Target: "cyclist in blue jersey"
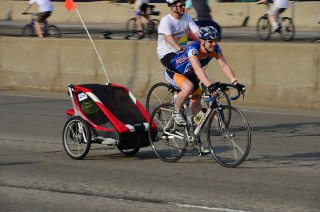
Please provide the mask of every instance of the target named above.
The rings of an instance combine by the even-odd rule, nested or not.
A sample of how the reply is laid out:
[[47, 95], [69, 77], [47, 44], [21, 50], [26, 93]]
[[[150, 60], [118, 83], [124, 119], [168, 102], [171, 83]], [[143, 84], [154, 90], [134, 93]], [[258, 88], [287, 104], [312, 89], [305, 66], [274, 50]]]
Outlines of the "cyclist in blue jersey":
[[[245, 86], [239, 84], [232, 69], [228, 64], [223, 54], [219, 44], [217, 44], [219, 35], [217, 29], [211, 26], [210, 26], [200, 28], [198, 35], [200, 41], [196, 41], [191, 44], [182, 52], [176, 55], [165, 69], [165, 78], [170, 84], [180, 91], [177, 96], [175, 110], [173, 116], [177, 124], [182, 125], [186, 125], [186, 121], [180, 112], [183, 108], [183, 104], [187, 101], [189, 95], [201, 95], [202, 92], [199, 86], [199, 78], [205, 86], [207, 86], [212, 95], [214, 96], [218, 95], [218, 86], [210, 81], [202, 67], [206, 66], [210, 62], [212, 58], [216, 58], [221, 68], [225, 74], [235, 86], [238, 91], [241, 92]], [[200, 99], [194, 99], [191, 104], [192, 114], [196, 115], [202, 108]]]
[[[178, 90], [180, 90], [177, 95], [175, 107], [173, 114], [173, 118], [178, 125], [187, 125], [187, 123], [181, 112], [183, 106], [191, 95], [202, 95], [201, 89], [199, 86], [199, 78], [208, 89], [213, 96], [219, 95], [219, 89], [218, 85], [209, 80], [203, 68], [205, 66], [210, 62], [212, 58], [216, 58], [221, 68], [225, 74], [235, 86], [238, 91], [242, 93], [245, 89], [245, 86], [239, 83], [232, 69], [228, 64], [225, 59], [219, 44], [217, 44], [219, 36], [217, 29], [211, 26], [209, 26], [200, 28], [198, 35], [199, 40], [192, 43], [184, 50], [175, 56], [166, 67], [165, 72], [165, 80]], [[202, 108], [201, 102], [201, 98], [191, 100], [190, 106], [194, 117], [199, 113]], [[202, 145], [201, 141], [198, 142], [202, 153], [209, 153], [208, 149]]]

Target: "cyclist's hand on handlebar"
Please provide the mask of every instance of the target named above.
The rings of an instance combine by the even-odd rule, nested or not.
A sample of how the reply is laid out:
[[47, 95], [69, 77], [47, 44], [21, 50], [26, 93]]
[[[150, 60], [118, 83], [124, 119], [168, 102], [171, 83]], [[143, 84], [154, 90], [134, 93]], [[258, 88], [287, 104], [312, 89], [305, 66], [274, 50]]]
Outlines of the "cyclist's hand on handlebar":
[[208, 87], [209, 92], [213, 95], [211, 96], [217, 97], [215, 96], [219, 95], [221, 89], [220, 88], [218, 83], [213, 83], [215, 84], [212, 84], [209, 86]]
[[235, 84], [234, 86], [238, 91], [238, 92], [242, 94], [243, 93], [246, 91], [246, 87], [243, 85], [239, 83]]

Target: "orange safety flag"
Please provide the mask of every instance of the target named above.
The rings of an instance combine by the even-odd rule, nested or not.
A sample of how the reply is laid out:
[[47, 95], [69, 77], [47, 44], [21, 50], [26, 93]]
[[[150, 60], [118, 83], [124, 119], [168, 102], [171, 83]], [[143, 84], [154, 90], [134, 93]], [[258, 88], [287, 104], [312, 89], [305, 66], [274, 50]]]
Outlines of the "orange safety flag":
[[73, 0], [66, 0], [65, 3], [65, 7], [66, 7], [68, 11], [70, 11], [74, 9], [77, 9], [76, 5]]

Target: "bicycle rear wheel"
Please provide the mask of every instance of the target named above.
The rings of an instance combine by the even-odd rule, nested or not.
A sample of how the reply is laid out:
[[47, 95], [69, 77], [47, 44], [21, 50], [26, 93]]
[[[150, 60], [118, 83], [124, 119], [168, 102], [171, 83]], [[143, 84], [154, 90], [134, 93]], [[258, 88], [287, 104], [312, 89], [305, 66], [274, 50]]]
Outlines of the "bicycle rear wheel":
[[157, 125], [157, 136], [153, 136], [150, 128], [148, 132], [149, 134], [149, 140], [152, 148], [156, 155], [162, 160], [166, 162], [175, 162], [182, 158], [186, 151], [186, 143], [185, 136], [187, 132], [187, 127], [178, 127], [172, 118], [172, 113], [174, 109], [174, 104], [165, 104], [157, 107], [152, 113], [151, 118], [149, 123], [150, 127], [153, 122]]
[[291, 18], [285, 17], [283, 18], [282, 19], [282, 23], [281, 36], [284, 41], [290, 41], [294, 38], [295, 34], [295, 27], [293, 22]]
[[123, 149], [118, 147], [119, 151], [123, 154], [127, 156], [132, 156], [136, 154], [140, 149], [140, 147], [138, 147], [131, 149]]
[[59, 29], [59, 28], [54, 25], [50, 25], [46, 27], [45, 33], [45, 37], [54, 37], [59, 38], [61, 37], [61, 33]]
[[91, 133], [89, 128], [85, 121], [80, 117], [76, 116], [74, 116], [68, 120], [64, 127], [63, 134], [63, 145], [66, 152], [69, 156], [70, 157], [74, 159], [82, 159], [86, 156], [90, 149], [91, 145]]
[[269, 21], [267, 16], [263, 16], [261, 17], [260, 17], [257, 24], [257, 29], [256, 27], [258, 37], [262, 40], [268, 40], [270, 38], [271, 34], [271, 25]]
[[22, 34], [22, 36], [27, 37], [34, 37], [35, 35], [35, 30], [33, 25], [29, 24], [27, 24], [27, 25], [23, 27]]
[[[210, 130], [208, 132], [207, 137], [210, 149], [213, 156], [217, 162], [223, 166], [228, 167], [236, 167], [243, 163], [247, 157], [249, 153], [251, 144], [251, 133], [249, 124], [246, 118], [240, 110], [235, 107], [231, 106], [223, 106], [221, 110], [213, 114], [214, 118], [210, 119], [208, 126]], [[224, 116], [224, 112], [231, 110], [231, 118], [229, 123], [227, 124]]]
[[153, 19], [149, 21], [148, 22], [147, 30], [148, 34], [148, 37], [151, 39], [156, 39], [158, 36], [158, 29], [159, 21], [157, 19]]
[[146, 102], [146, 108], [149, 113], [150, 113], [157, 107], [162, 104], [168, 104], [173, 102], [174, 88], [170, 85], [166, 83], [162, 82], [161, 82], [154, 84], [150, 89], [147, 95]]

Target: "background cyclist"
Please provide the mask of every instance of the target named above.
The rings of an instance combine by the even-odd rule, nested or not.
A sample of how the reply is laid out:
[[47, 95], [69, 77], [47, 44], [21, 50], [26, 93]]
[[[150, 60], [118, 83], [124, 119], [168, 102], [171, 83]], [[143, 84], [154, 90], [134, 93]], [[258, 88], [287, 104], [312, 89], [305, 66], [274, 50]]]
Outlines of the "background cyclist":
[[[288, 7], [289, 9], [289, 0], [273, 0], [274, 4], [273, 7], [271, 7], [268, 13], [268, 16], [270, 21], [272, 25], [272, 33], [273, 33], [277, 32], [280, 28], [280, 27], [277, 22], [277, 17], [279, 13], [284, 12]], [[272, 0], [261, 0], [256, 3], [258, 4], [262, 4], [266, 2], [272, 2]]]
[[160, 22], [158, 29], [158, 43], [157, 52], [159, 57], [162, 64], [166, 67], [172, 58], [178, 53], [183, 50], [187, 46], [188, 34], [189, 30], [195, 33], [200, 29], [196, 24], [192, 19], [192, 18], [189, 14], [185, 14], [185, 0], [166, 0], [167, 3], [171, 10], [171, 13], [163, 17]]
[[[181, 113], [184, 104], [188, 99], [189, 95], [203, 95], [199, 83], [199, 78], [208, 89], [213, 96], [218, 95], [218, 90], [219, 88], [217, 84], [213, 84], [208, 78], [202, 67], [206, 66], [212, 58], [216, 58], [221, 68], [230, 81], [234, 84], [237, 90], [242, 93], [245, 86], [240, 84], [239, 84], [231, 67], [230, 67], [225, 59], [219, 44], [217, 44], [219, 36], [217, 29], [211, 26], [209, 26], [200, 28], [198, 35], [199, 40], [192, 43], [183, 51], [176, 55], [169, 63], [165, 70], [165, 79], [174, 87], [180, 91], [177, 96], [173, 118], [178, 125], [186, 125], [187, 122]], [[201, 99], [193, 99], [190, 105], [192, 112], [192, 114], [195, 118], [202, 108]], [[201, 145], [201, 151], [205, 153], [210, 151]]]
[[50, 16], [53, 10], [54, 6], [51, 2], [50, 0], [29, 0], [28, 4], [22, 14], [27, 14], [27, 12], [33, 5], [34, 4], [38, 4], [39, 6], [38, 10], [37, 19], [35, 22], [35, 26], [38, 36], [39, 37], [43, 37], [43, 32], [42, 32], [40, 23], [45, 23], [47, 18]]
[[[142, 21], [142, 17], [149, 19], [148, 15], [147, 14], [147, 9], [149, 2], [149, 0], [130, 0], [129, 3], [132, 4], [135, 2], [135, 7], [136, 21], [138, 28], [138, 30], [144, 30], [143, 22]], [[143, 39], [145, 37], [143, 33], [139, 33], [139, 39]]]

